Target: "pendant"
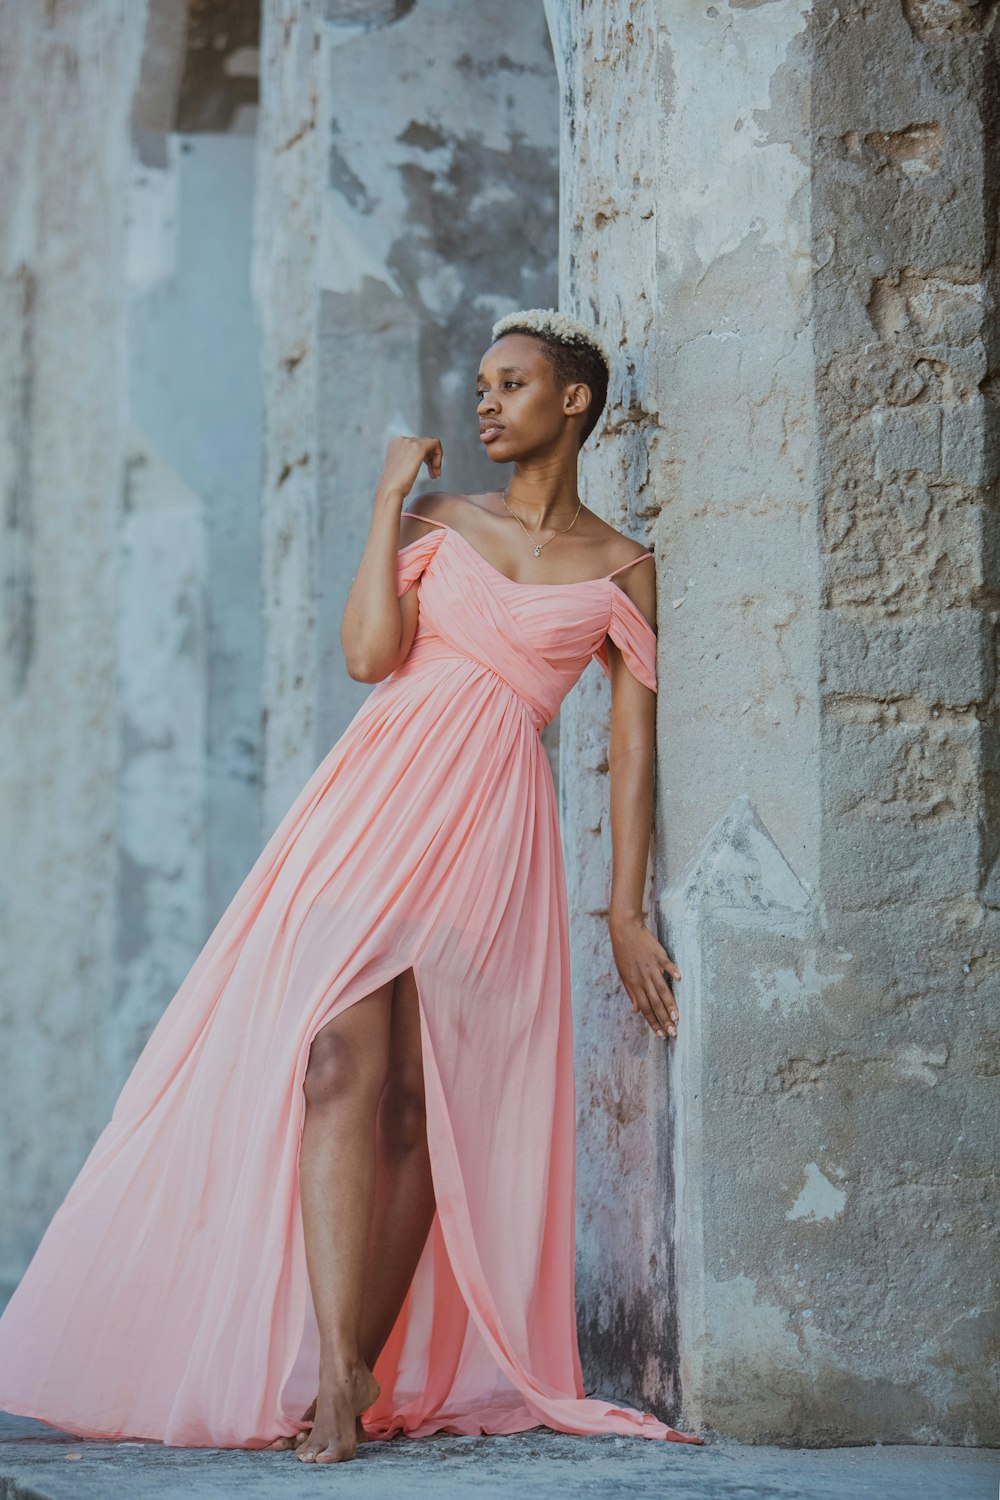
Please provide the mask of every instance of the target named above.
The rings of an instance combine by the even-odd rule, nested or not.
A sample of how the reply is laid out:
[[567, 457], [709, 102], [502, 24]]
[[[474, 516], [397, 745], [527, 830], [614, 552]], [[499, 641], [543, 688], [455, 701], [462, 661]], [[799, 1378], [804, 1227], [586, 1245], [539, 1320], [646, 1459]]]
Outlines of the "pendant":
[[541, 545], [536, 544], [534, 550], [534, 554], [537, 558], [540, 554], [541, 550]]

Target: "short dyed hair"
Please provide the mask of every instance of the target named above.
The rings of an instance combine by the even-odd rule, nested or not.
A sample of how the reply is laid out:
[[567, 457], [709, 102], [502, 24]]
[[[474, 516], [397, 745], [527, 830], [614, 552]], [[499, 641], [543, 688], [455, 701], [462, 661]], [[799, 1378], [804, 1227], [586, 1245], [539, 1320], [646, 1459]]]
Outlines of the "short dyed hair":
[[581, 447], [596, 426], [606, 405], [610, 373], [610, 358], [600, 338], [584, 325], [556, 310], [535, 308], [510, 313], [494, 323], [491, 332], [494, 341], [508, 333], [523, 333], [538, 339], [560, 384], [585, 383], [590, 389], [592, 399], [582, 426], [580, 443]]

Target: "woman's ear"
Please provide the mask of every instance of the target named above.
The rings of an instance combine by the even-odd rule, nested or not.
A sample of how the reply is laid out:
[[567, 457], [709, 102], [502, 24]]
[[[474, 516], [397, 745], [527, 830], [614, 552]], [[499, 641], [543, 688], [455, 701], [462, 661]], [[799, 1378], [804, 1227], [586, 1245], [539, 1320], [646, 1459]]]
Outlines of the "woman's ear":
[[565, 410], [569, 413], [582, 413], [586, 411], [592, 401], [592, 393], [589, 386], [584, 382], [577, 382], [567, 388], [565, 399]]

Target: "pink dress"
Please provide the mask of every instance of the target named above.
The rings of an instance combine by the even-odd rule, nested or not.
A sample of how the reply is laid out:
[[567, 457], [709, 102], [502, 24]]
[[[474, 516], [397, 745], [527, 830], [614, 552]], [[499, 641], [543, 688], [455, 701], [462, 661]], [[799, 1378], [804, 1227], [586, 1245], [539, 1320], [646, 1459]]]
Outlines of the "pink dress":
[[406, 661], [374, 688], [287, 811], [155, 1027], [101, 1132], [0, 1319], [0, 1407], [84, 1437], [256, 1449], [308, 1426], [300, 1418], [318, 1390], [318, 1336], [305, 1259], [298, 1181], [304, 1074], [313, 1037], [327, 1021], [411, 965], [418, 987], [435, 1218], [400, 1315], [374, 1370], [382, 1393], [362, 1417], [368, 1436], [509, 1433], [540, 1425], [575, 1434], [613, 1433], [700, 1443], [649, 1414], [583, 1394], [574, 1294], [575, 1114], [567, 903], [553, 779], [539, 734], [593, 655], [608, 672], [607, 634], [640, 680], [655, 692], [655, 632], [612, 577], [569, 584], [521, 584], [498, 572], [458, 530], [423, 517], [432, 529], [398, 552], [398, 595], [420, 579], [418, 629]]

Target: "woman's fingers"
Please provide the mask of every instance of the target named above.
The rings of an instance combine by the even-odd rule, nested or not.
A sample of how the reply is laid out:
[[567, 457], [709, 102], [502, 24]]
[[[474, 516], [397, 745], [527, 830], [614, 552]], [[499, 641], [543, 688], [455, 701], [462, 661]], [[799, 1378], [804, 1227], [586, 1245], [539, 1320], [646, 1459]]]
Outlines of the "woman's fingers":
[[671, 1024], [665, 1014], [661, 1015], [658, 1010], [659, 1000], [652, 988], [642, 987], [637, 992], [637, 1008], [652, 1030], [658, 1035], [664, 1035]]
[[660, 964], [659, 970], [654, 970], [654, 981], [662, 998], [666, 1004], [672, 1020], [677, 1021], [677, 1007], [672, 990], [663, 975], [663, 970], [674, 980], [680, 980], [682, 976], [677, 966], [664, 951], [664, 957]]
[[654, 983], [657, 985], [661, 1000], [671, 1021], [676, 1022], [678, 1015], [677, 1006], [671, 989], [662, 978], [659, 973], [654, 973]]
[[[668, 953], [648, 930], [642, 936], [640, 952], [629, 952], [629, 942], [624, 943], [622, 952], [616, 952], [619, 973], [634, 1013], [641, 1014], [655, 1034], [661, 1037], [676, 1036], [679, 1014], [677, 1003], [667, 976], [676, 981], [683, 979], [680, 970]], [[625, 933], [626, 938], [633, 937], [632, 933]]]
[[677, 1035], [678, 1011], [672, 993], [658, 970], [650, 971], [636, 988], [636, 995], [630, 995], [634, 1011], [640, 1011], [657, 1036]]
[[661, 993], [658, 986], [659, 976], [654, 973], [647, 981], [647, 992], [650, 998], [651, 1009], [656, 1018], [658, 1031], [660, 1035], [676, 1033], [676, 1028], [671, 1016], [672, 1001], [669, 1000], [669, 991], [666, 997]]

